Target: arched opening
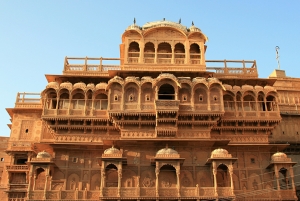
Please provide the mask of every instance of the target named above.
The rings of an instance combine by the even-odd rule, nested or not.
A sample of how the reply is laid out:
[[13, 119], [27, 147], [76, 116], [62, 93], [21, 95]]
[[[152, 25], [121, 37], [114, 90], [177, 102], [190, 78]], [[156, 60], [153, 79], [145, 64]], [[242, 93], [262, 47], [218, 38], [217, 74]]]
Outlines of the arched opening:
[[69, 109], [69, 92], [66, 90], [62, 90], [59, 97], [59, 102], [58, 109]]
[[280, 189], [281, 189], [285, 190], [290, 189], [291, 185], [288, 177], [288, 170], [285, 168], [281, 168], [279, 171], [279, 179]]
[[177, 181], [176, 170], [173, 166], [169, 165], [165, 165], [160, 168], [159, 179], [158, 177], [160, 186], [162, 188], [176, 187]]
[[267, 111], [275, 111], [277, 110], [276, 99], [274, 96], [270, 95], [269, 94], [266, 98], [266, 101]]
[[184, 64], [185, 54], [185, 48], [183, 44], [179, 43], [178, 42], [175, 46], [174, 52], [175, 62], [173, 63], [178, 64]]
[[155, 53], [155, 48], [153, 43], [149, 42], [148, 41], [145, 45], [144, 52], [144, 59], [145, 61], [143, 62], [148, 63], [154, 63]]
[[230, 185], [230, 175], [229, 175], [227, 166], [223, 164], [222, 164], [218, 166], [217, 171], [217, 176], [216, 174], [217, 182], [217, 187], [229, 187]]
[[190, 45], [190, 63], [193, 64], [200, 64], [201, 56], [200, 46], [198, 44], [194, 43]]
[[224, 94], [223, 96], [224, 106], [224, 110], [227, 111], [235, 111], [235, 106], [234, 99], [233, 95], [232, 95], [228, 93], [229, 94]]
[[252, 94], [248, 94], [244, 96], [243, 99], [243, 103], [244, 111], [256, 111], [256, 104], [254, 96]]
[[167, 43], [163, 42], [158, 45], [157, 54], [157, 63], [171, 63], [172, 53], [171, 45]]
[[85, 97], [83, 93], [80, 93], [80, 91], [77, 91], [77, 93], [74, 93], [72, 97], [72, 108], [75, 109], [83, 109], [85, 104]]
[[160, 86], [158, 94], [158, 99], [161, 100], [175, 100], [175, 91], [172, 85], [168, 84], [162, 84], [164, 85]]
[[101, 93], [99, 94], [95, 97], [94, 104], [94, 109], [97, 110], [106, 110], [108, 105], [108, 98], [106, 94]]
[[118, 171], [117, 167], [113, 164], [108, 165], [105, 169], [106, 177], [106, 187], [118, 187]]
[[54, 89], [50, 89], [47, 93], [46, 108], [49, 109], [56, 109], [57, 105], [57, 94], [55, 90]]
[[40, 168], [39, 167], [36, 171], [36, 179], [35, 184], [36, 182], [35, 189], [36, 190], [44, 190], [45, 186], [46, 178], [46, 174], [44, 169]]
[[140, 50], [139, 45], [137, 42], [132, 42], [129, 44], [128, 53], [128, 62], [131, 63], [138, 63], [138, 59], [140, 54]]

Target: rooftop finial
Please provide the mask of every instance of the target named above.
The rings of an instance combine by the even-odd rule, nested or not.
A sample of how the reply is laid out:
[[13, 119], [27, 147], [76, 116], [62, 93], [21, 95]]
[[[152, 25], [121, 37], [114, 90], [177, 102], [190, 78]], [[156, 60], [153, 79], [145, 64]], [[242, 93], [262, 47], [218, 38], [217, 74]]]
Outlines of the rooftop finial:
[[165, 21], [165, 18], [163, 18], [163, 21]]
[[181, 24], [181, 17], [179, 20], [179, 24]]
[[277, 46], [275, 47], [276, 53], [276, 58], [278, 65], [278, 69], [280, 69], [280, 65], [279, 56], [280, 58], [279, 53], [279, 48], [280, 50], [279, 46]]
[[192, 20], [192, 26], [194, 26], [194, 22]]
[[133, 22], [135, 23], [133, 24], [136, 24], [136, 20], [135, 17]]

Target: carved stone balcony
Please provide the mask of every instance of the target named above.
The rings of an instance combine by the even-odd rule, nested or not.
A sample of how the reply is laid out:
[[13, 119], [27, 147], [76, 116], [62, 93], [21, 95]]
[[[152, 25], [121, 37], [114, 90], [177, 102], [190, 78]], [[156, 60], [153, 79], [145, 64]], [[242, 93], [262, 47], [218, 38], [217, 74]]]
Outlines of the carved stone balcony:
[[29, 171], [29, 169], [28, 165], [7, 165], [6, 168], [7, 171], [12, 172], [20, 172]]

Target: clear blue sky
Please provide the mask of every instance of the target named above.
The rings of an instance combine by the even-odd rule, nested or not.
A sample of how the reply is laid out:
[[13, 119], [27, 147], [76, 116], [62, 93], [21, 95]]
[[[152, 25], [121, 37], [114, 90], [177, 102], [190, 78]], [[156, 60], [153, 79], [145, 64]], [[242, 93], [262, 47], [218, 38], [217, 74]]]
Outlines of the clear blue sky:
[[286, 70], [287, 76], [300, 77], [300, 73], [298, 60], [300, 52], [300, 1], [263, 1], [259, 0], [245, 1], [238, 0], [224, 1], [198, 1], [192, 0], [176, 1], [160, 1], [156, 0], [148, 1], [94, 1], [90, 0], [80, 1], [63, 0], [41, 1], [33, 0], [27, 1], [1, 0], [0, 5], [0, 61], [1, 75], [0, 84], [2, 91], [0, 101], [0, 136], [9, 136], [10, 131], [6, 124], [10, 123], [9, 116], [4, 109], [14, 107], [15, 100], [17, 92], [41, 92], [47, 84], [44, 74], [62, 74], [64, 56], [93, 57], [119, 57], [119, 45], [121, 41], [121, 35], [128, 26], [133, 23], [133, 18], [136, 18], [137, 24], [141, 26], [147, 22], [160, 20], [164, 19], [177, 22], [181, 18], [182, 24], [190, 27], [192, 20], [209, 38], [206, 59], [256, 60], [259, 72], [259, 77], [266, 78], [277, 66], [275, 55], [275, 46], [280, 46], [280, 55], [281, 69]]

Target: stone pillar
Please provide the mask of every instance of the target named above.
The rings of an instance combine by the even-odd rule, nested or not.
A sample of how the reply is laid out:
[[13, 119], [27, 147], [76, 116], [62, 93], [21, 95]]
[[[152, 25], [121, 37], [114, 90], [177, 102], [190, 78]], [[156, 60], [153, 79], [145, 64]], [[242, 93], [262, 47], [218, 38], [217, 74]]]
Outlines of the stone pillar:
[[278, 169], [276, 164], [274, 167], [274, 169], [276, 178], [277, 186], [277, 190], [280, 190], [279, 178], [279, 174]]
[[175, 57], [174, 54], [175, 56], [174, 50], [175, 52], [175, 47], [171, 47], [172, 53], [171, 64], [174, 64], [175, 62]]
[[46, 181], [45, 179], [44, 193], [44, 199], [47, 199], [46, 195], [47, 191], [47, 186], [49, 175], [48, 176], [49, 172], [47, 169]]
[[27, 195], [27, 199], [29, 199], [29, 195], [31, 190], [30, 185], [31, 187], [32, 176], [32, 172], [30, 172], [29, 175], [29, 179], [27, 191], [28, 192]]
[[214, 182], [214, 186], [215, 196], [218, 196], [217, 189], [217, 177], [216, 179], [217, 171], [216, 162], [213, 162], [212, 166], [213, 164], [213, 172]]
[[156, 197], [159, 197], [159, 185], [158, 181], [159, 173], [160, 171], [158, 166], [158, 162], [156, 162], [156, 167], [155, 171], [156, 175]]
[[233, 168], [232, 164], [230, 164], [228, 169], [229, 169], [230, 178], [231, 184], [231, 191], [233, 192], [231, 192], [233, 196], [234, 192], [234, 188], [233, 177]]
[[144, 43], [140, 41], [139, 43], [139, 47], [140, 51], [139, 54], [139, 59], [138, 63], [144, 63]]
[[122, 162], [119, 162], [118, 175], [118, 197], [122, 196], [121, 195], [121, 187], [122, 173]]
[[178, 191], [177, 196], [180, 197], [180, 191], [181, 187], [180, 182], [180, 166], [176, 167], [179, 169], [176, 169], [177, 181], [177, 189]]
[[100, 197], [103, 197], [103, 189], [105, 186], [105, 177], [106, 179], [105, 172], [105, 163], [106, 162], [102, 161], [101, 171], [101, 175], [100, 188]]
[[32, 190], [35, 190], [36, 181], [36, 177], [37, 177], [36, 173], [34, 173], [34, 177], [33, 188]]
[[111, 97], [111, 89], [109, 89], [108, 94], [108, 105], [107, 110], [110, 110], [112, 108], [110, 107], [111, 101], [113, 101]]
[[290, 166], [289, 169], [289, 174], [291, 179], [292, 187], [293, 192], [296, 193], [295, 185], [294, 180], [294, 175], [292, 166]]
[[210, 98], [210, 91], [208, 88], [207, 95], [207, 110], [210, 111], [211, 111]]
[[155, 50], [154, 63], [155, 65], [157, 62], [157, 48], [158, 50], [157, 40], [154, 45], [155, 47], [154, 46]]

